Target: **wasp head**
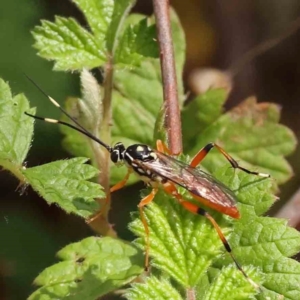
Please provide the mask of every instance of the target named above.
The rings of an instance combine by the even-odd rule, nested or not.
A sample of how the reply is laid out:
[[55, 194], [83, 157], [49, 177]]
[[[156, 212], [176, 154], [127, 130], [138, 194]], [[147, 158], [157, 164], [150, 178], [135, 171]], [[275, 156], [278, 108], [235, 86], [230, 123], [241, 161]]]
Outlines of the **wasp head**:
[[125, 147], [124, 147], [123, 143], [118, 142], [118, 143], [115, 144], [111, 151], [111, 159], [113, 163], [117, 164], [121, 164], [123, 162], [124, 158]]

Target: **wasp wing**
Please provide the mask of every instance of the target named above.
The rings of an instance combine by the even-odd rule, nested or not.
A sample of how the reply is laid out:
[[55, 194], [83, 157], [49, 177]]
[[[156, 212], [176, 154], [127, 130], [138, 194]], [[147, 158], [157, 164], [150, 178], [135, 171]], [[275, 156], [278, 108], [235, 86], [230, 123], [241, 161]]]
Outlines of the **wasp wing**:
[[172, 157], [156, 151], [157, 159], [153, 161], [144, 162], [139, 166], [150, 171], [158, 176], [162, 177], [184, 188], [194, 195], [201, 197], [218, 206], [225, 207], [234, 207], [236, 202], [235, 196], [231, 190], [222, 183], [209, 174], [197, 168], [192, 167], [189, 165]]

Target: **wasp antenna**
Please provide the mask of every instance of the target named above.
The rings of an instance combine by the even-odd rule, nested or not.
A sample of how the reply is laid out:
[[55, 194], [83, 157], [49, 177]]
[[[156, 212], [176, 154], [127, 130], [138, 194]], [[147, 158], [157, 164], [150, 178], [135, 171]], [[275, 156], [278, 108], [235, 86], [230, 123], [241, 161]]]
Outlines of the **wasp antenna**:
[[[59, 103], [46, 93], [33, 79], [26, 74], [24, 72], [24, 74], [31, 83], [46, 97], [50, 100], [52, 104], [53, 104], [65, 115], [71, 120], [79, 127], [84, 131], [89, 134], [91, 135], [91, 133], [87, 130], [73, 117], [65, 110], [61, 107]], [[102, 144], [104, 144], [103, 142]]]
[[56, 107], [61, 108], [58, 102], [53, 99], [52, 97], [48, 96], [48, 98]]
[[61, 121], [54, 119], [49, 118], [45, 118], [38, 116], [33, 115], [29, 113], [25, 112], [26, 115], [39, 120], [49, 123], [60, 124], [71, 128], [79, 132], [95, 141], [104, 147], [110, 152], [112, 152], [112, 148], [104, 143], [93, 135], [87, 131], [77, 127], [69, 123], [62, 121]]
[[24, 112], [26, 115], [35, 119], [43, 121], [48, 123], [59, 124], [66, 126], [75, 130], [79, 132], [93, 140], [104, 147], [105, 148], [111, 153], [112, 152], [112, 148], [108, 145], [103, 142], [92, 134], [83, 128], [81, 128], [82, 126], [79, 128], [69, 123], [62, 121], [61, 121], [54, 119], [49, 118], [45, 118], [38, 116], [36, 116], [26, 112]]
[[28, 116], [47, 122], [52, 123], [56, 123], [67, 126], [76, 130], [87, 136], [98, 143], [104, 147], [110, 152], [112, 151], [112, 148], [108, 145], [103, 142], [96, 137], [86, 129], [73, 117], [66, 111], [61, 107], [59, 103], [46, 93], [34, 80], [25, 73], [24, 74], [29, 81], [45, 96], [50, 100], [52, 104], [53, 104], [65, 115], [79, 127], [73, 126], [73, 125], [66, 122], [50, 119], [39, 117], [29, 114], [25, 112]]
[[61, 108], [58, 102], [55, 100], [44, 91], [34, 80], [25, 73], [24, 72], [25, 77], [36, 87], [39, 91], [53, 103], [56, 107]]
[[272, 177], [271, 176], [270, 174], [262, 173], [258, 173], [258, 176], [268, 178]]

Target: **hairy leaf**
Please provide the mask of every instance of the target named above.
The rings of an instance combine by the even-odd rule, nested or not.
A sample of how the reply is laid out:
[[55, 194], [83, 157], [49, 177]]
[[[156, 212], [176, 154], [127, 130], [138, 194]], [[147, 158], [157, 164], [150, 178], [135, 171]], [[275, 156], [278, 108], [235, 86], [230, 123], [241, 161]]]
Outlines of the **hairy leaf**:
[[139, 66], [145, 56], [146, 57], [158, 58], [158, 46], [156, 40], [156, 32], [155, 25], [147, 26], [147, 19], [142, 19], [140, 22], [134, 25], [130, 24], [127, 27], [125, 31], [122, 35], [116, 51], [115, 58], [115, 62], [119, 64], [124, 64], [130, 66]]
[[21, 180], [22, 180], [21, 168], [29, 150], [33, 132], [33, 119], [25, 115], [24, 112], [34, 113], [35, 109], [30, 109], [28, 101], [24, 95], [20, 94], [13, 97], [12, 96], [9, 85], [0, 78], [0, 165], [11, 172]]
[[114, 54], [120, 32], [125, 21], [125, 19], [129, 13], [130, 10], [134, 4], [135, 4], [136, 0], [121, 0], [117, 1], [114, 1], [114, 8], [111, 22], [107, 32], [107, 49], [109, 52]]
[[104, 45], [106, 38], [107, 32], [111, 22], [113, 14], [114, 6], [114, 0], [72, 0], [78, 7], [83, 13], [90, 27], [90, 28], [99, 44], [102, 46], [102, 50], [107, 49]]
[[182, 127], [184, 142], [185, 147], [189, 148], [193, 146], [198, 137], [201, 136], [206, 128], [214, 123], [221, 115], [223, 111], [223, 106], [226, 100], [226, 92], [222, 89], [217, 89], [215, 90], [210, 90], [206, 93], [202, 95], [197, 97], [190, 103], [186, 106], [182, 112]]
[[159, 279], [153, 276], [147, 278], [146, 282], [142, 284], [133, 284], [133, 288], [129, 289], [126, 293], [126, 298], [130, 300], [146, 300], [150, 299], [165, 300], [170, 300], [168, 299], [177, 300], [181, 300], [183, 299], [176, 289], [170, 284], [170, 282], [162, 278]]
[[[220, 299], [224, 300], [255, 299], [255, 295], [259, 293], [253, 286], [249, 284], [235, 266], [230, 265], [230, 266], [223, 268], [209, 287], [204, 293], [203, 297], [198, 297], [206, 300], [216, 300]], [[249, 276], [257, 282], [261, 281], [260, 275], [254, 269], [250, 267], [246, 267], [245, 270], [248, 276]]]
[[35, 284], [42, 286], [29, 297], [29, 300], [46, 299], [69, 299], [75, 300], [80, 299], [93, 300], [128, 283], [143, 271], [141, 267], [143, 258], [140, 252], [134, 247], [121, 241], [107, 237], [103, 238], [89, 237], [77, 243], [71, 244], [67, 246], [58, 252], [58, 256], [62, 261], [44, 270], [35, 280]]
[[93, 199], [106, 197], [100, 185], [87, 181], [87, 180], [96, 176], [99, 171], [95, 168], [89, 165], [83, 164], [88, 160], [85, 158], [72, 158], [74, 159], [53, 162], [41, 166], [25, 169], [23, 173], [28, 183], [50, 204], [54, 203], [58, 205], [68, 213], [73, 213], [84, 218], [88, 218], [98, 210], [98, 203]]
[[[258, 216], [267, 210], [276, 198], [270, 194], [272, 189], [272, 181], [268, 179], [246, 174], [240, 170], [235, 171], [225, 166], [215, 173], [216, 178], [227, 185], [236, 195], [241, 216], [240, 220], [235, 220], [216, 212], [207, 209], [213, 216], [228, 239], [234, 255], [251, 279], [261, 286], [262, 293], [258, 293], [236, 268], [221, 242], [211, 223], [201, 216], [194, 215], [183, 208], [173, 199], [160, 192], [155, 199], [145, 210], [148, 224], [150, 228], [150, 255], [152, 259], [152, 265], [168, 275], [187, 291], [190, 287], [196, 289], [199, 284], [205, 286], [199, 299], [253, 299], [254, 295], [259, 299], [264, 299], [265, 295], [272, 295], [278, 297], [283, 294], [289, 299], [297, 300], [300, 296], [300, 289], [296, 282], [300, 277], [300, 268], [298, 263], [288, 258], [296, 254], [300, 249], [300, 234], [294, 229], [287, 227], [286, 222], [278, 219]], [[140, 237], [137, 242], [142, 248], [144, 243], [145, 231], [141, 221], [137, 219], [130, 226], [131, 230]], [[214, 268], [222, 269], [221, 273], [217, 272], [209, 281], [203, 281], [208, 270], [214, 270]], [[291, 273], [287, 274], [283, 266], [282, 261], [290, 262], [293, 267]], [[229, 268], [223, 269], [228, 264]]]
[[[154, 202], [145, 209], [148, 222], [150, 229], [150, 254], [154, 259], [152, 265], [161, 269], [172, 277], [181, 285], [186, 288], [196, 285], [200, 278], [205, 273], [215, 257], [221, 255], [221, 242], [210, 223], [198, 216], [196, 216], [184, 209], [173, 199], [163, 193], [159, 193]], [[135, 220], [130, 226], [131, 230], [139, 236], [144, 236], [144, 229], [140, 220]], [[229, 223], [224, 220], [221, 223], [225, 232], [229, 232]], [[221, 217], [217, 215], [217, 220], [221, 222]], [[139, 244], [143, 241], [138, 240]]]
[[[183, 125], [186, 120], [187, 125], [184, 125], [184, 136], [187, 132], [188, 139], [187, 143], [192, 146], [192, 150], [188, 152], [194, 154], [209, 142], [215, 142], [222, 147], [236, 160], [243, 166], [250, 169], [258, 169], [262, 172], [268, 173], [277, 180], [279, 184], [284, 182], [291, 176], [292, 171], [284, 156], [291, 154], [295, 147], [296, 141], [294, 134], [285, 126], [278, 124], [280, 114], [280, 110], [277, 105], [269, 103], [257, 103], [254, 98], [250, 98], [228, 112], [222, 115], [220, 114], [224, 100], [224, 93], [216, 91], [209, 91], [206, 95], [196, 98], [196, 102], [191, 104], [191, 109], [187, 108], [183, 115]], [[210, 154], [203, 160], [203, 166], [211, 172], [216, 170], [223, 165], [224, 157], [216, 150], [212, 150]], [[210, 113], [213, 106], [216, 108], [213, 114]]]
[[[68, 18], [56, 17], [55, 22], [43, 21], [41, 26], [37, 26], [32, 32], [35, 39], [34, 47], [39, 50], [38, 54], [46, 59], [55, 61], [54, 69], [59, 70], [80, 70], [84, 68], [92, 68], [104, 66], [109, 58], [113, 56], [116, 47], [118, 43], [119, 37], [124, 21], [136, 0], [121, 0], [117, 1], [107, 0], [72, 0], [83, 13], [86, 18], [92, 32], [90, 32], [82, 27], [72, 18]], [[153, 33], [148, 31], [146, 27], [140, 28], [139, 36], [143, 37], [145, 41], [152, 37]], [[122, 63], [129, 63], [134, 57], [128, 52], [122, 52]], [[140, 55], [149, 54], [145, 51], [141, 52], [141, 47], [135, 47]], [[137, 41], [141, 41], [140, 37]]]
[[271, 258], [264, 260], [262, 267], [266, 275], [264, 286], [265, 288], [262, 294], [257, 296], [257, 299], [262, 300], [267, 298], [273, 300], [277, 299], [281, 299], [294, 300], [299, 299], [300, 295], [299, 287], [300, 273], [300, 267], [299, 262], [289, 258], [281, 257], [280, 259], [274, 260]]
[[102, 45], [98, 42], [96, 40], [93, 35], [83, 28], [72, 18], [68, 18], [56, 17], [55, 23], [47, 21], [42, 21], [42, 26], [37, 26], [33, 32], [36, 43], [33, 46], [39, 50], [38, 54], [47, 59], [56, 61], [54, 68], [57, 70], [75, 70], [85, 68], [93, 68], [101, 65], [106, 61], [105, 52]]

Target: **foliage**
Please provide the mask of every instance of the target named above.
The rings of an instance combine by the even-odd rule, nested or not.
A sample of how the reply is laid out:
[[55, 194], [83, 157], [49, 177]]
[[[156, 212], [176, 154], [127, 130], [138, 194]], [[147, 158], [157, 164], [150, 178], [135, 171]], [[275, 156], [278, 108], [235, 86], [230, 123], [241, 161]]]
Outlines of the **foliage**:
[[[273, 179], [264, 179], [231, 169], [222, 155], [215, 150], [204, 160], [203, 167], [226, 185], [235, 193], [241, 215], [239, 221], [209, 210], [229, 240], [234, 255], [252, 281], [260, 286], [261, 290], [257, 289], [246, 280], [226, 252], [215, 230], [208, 221], [185, 210], [173, 199], [160, 191], [154, 201], [145, 210], [150, 236], [151, 275], [145, 280], [141, 275], [124, 294], [128, 299], [184, 299], [194, 294], [200, 299], [277, 299], [283, 296], [287, 299], [299, 299], [300, 293], [299, 285], [300, 267], [296, 261], [289, 258], [300, 250], [300, 236], [296, 230], [288, 227], [284, 221], [263, 216], [276, 199], [272, 194], [275, 186], [284, 182], [291, 176], [291, 169], [284, 157], [292, 152], [295, 146], [295, 138], [291, 131], [278, 123], [280, 115], [278, 106], [268, 103], [257, 104], [255, 99], [248, 99], [237, 107], [223, 114], [223, 107], [226, 97], [222, 90], [216, 90], [197, 97], [187, 106], [182, 109], [183, 133], [186, 155], [193, 155], [206, 143], [215, 141], [227, 150], [242, 166], [271, 174]], [[102, 119], [97, 114], [102, 108], [102, 88], [86, 69], [105, 66], [108, 60], [113, 57], [115, 72], [113, 92], [113, 139], [127, 144], [138, 143], [153, 144], [153, 136], [164, 135], [164, 130], [159, 121], [161, 102], [161, 79], [154, 25], [152, 20], [139, 15], [127, 15], [135, 1], [129, 0], [73, 0], [84, 15], [91, 31], [80, 26], [75, 19], [58, 17], [53, 22], [45, 21], [33, 31], [36, 47], [40, 56], [55, 61], [54, 69], [64, 71], [81, 71], [82, 99], [69, 99], [65, 109], [96, 135], [100, 133]], [[29, 184], [49, 203], [55, 203], [67, 212], [87, 219], [99, 209], [94, 199], [105, 197], [100, 185], [88, 181], [99, 173], [95, 167], [85, 164], [86, 158], [76, 158], [25, 169], [24, 161], [28, 152], [33, 133], [33, 120], [23, 112], [35, 113], [24, 95], [12, 96], [8, 84], [0, 80], [0, 164], [18, 178], [23, 185]], [[144, 263], [141, 253], [135, 246], [117, 239], [91, 237], [67, 246], [57, 254], [62, 261], [46, 269], [36, 278], [35, 283], [40, 286], [28, 299], [94, 299], [129, 283], [142, 273]], [[94, 166], [96, 159], [95, 145], [76, 132], [64, 127], [64, 145], [74, 155], [90, 157]], [[184, 36], [176, 15], [172, 13], [172, 25], [181, 104], [183, 99], [181, 76], [185, 52]], [[130, 228], [138, 237], [135, 244], [144, 250], [145, 230], [139, 218], [134, 215]], [[112, 172], [112, 182], [120, 180], [124, 174], [119, 168]], [[180, 188], [180, 192], [189, 200], [193, 201], [186, 191]], [[179, 158], [188, 161], [188, 156]]]
[[29, 298], [30, 300], [41, 299], [90, 299], [94, 299], [129, 282], [141, 273], [142, 255], [133, 246], [108, 237], [99, 238], [91, 237], [83, 240], [77, 243], [71, 244], [59, 251], [57, 255], [62, 261], [44, 270], [35, 280], [35, 284], [44, 286], [34, 292]]

